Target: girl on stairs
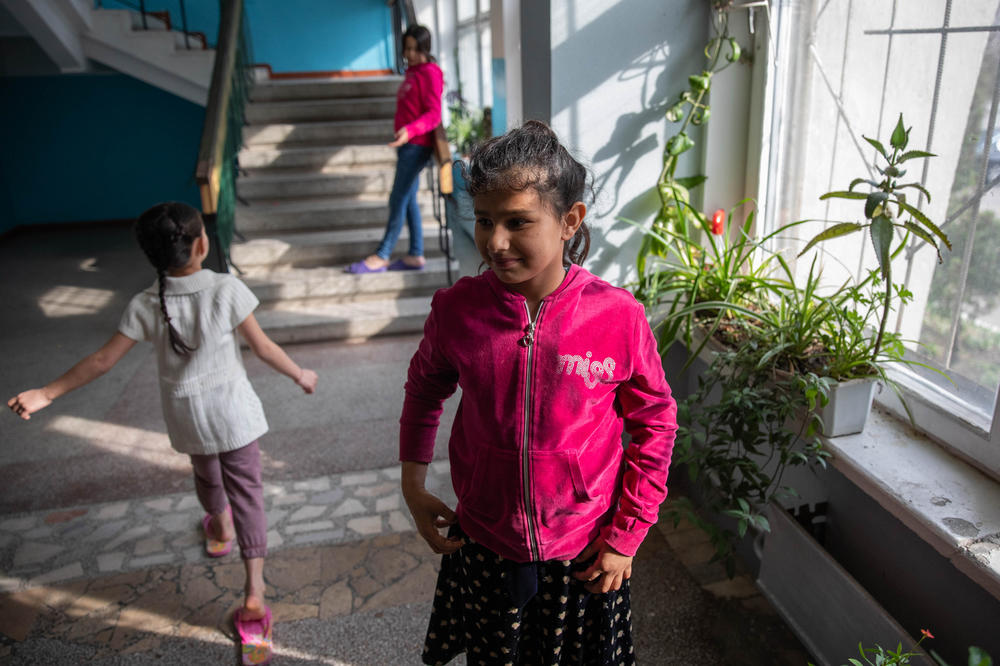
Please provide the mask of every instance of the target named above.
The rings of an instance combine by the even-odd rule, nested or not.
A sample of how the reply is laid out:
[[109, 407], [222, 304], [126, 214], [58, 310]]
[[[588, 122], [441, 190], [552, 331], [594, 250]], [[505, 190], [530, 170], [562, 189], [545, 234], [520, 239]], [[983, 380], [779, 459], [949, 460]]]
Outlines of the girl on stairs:
[[[441, 98], [443, 87], [443, 73], [431, 54], [431, 34], [425, 26], [410, 25], [403, 35], [403, 55], [407, 65], [404, 79], [398, 91], [394, 123], [395, 139], [387, 145], [397, 148], [397, 161], [395, 175], [389, 198], [389, 217], [384, 236], [375, 253], [348, 266], [346, 272], [359, 274], [381, 272], [388, 270], [419, 270], [424, 267], [422, 222], [417, 194], [420, 174], [432, 154], [434, 128], [441, 124]], [[409, 231], [409, 250], [406, 256], [391, 263], [389, 259], [406, 221]]]
[[[580, 267], [590, 247], [585, 215], [586, 172], [543, 123], [533, 121], [474, 148], [466, 178], [476, 214], [475, 241], [488, 271], [436, 292], [421, 343], [409, 366], [400, 430], [403, 493], [419, 533], [443, 557], [422, 658], [426, 664], [443, 664], [465, 651], [469, 664], [633, 664], [629, 588], [633, 556], [653, 523], [666, 493], [666, 481], [676, 426], [676, 409], [643, 307], [626, 291], [612, 286]], [[443, 402], [458, 386], [463, 390], [448, 446], [451, 475], [458, 503], [454, 511], [424, 488]], [[631, 436], [623, 449], [622, 432]], [[450, 526], [447, 538], [438, 530]]]
[[253, 314], [259, 302], [243, 282], [232, 275], [201, 268], [210, 247], [201, 216], [195, 208], [182, 203], [163, 203], [150, 208], [139, 217], [135, 226], [137, 241], [158, 274], [155, 284], [132, 298], [120, 321], [118, 330], [102, 348], [82, 360], [66, 373], [44, 387], [20, 393], [6, 404], [25, 420], [57, 398], [96, 379], [112, 368], [139, 340], [151, 341], [155, 348], [163, 412], [172, 448], [191, 457], [197, 495], [206, 513], [202, 521], [207, 555], [218, 558], [231, 552], [234, 539], [238, 542], [246, 573], [244, 602], [233, 618], [242, 641], [243, 664], [267, 663], [271, 654], [271, 613], [265, 602], [264, 559], [267, 548], [267, 528], [262, 489], [259, 439], [268, 429], [261, 403], [244, 371], [237, 330], [257, 356], [273, 368], [290, 378], [308, 394], [315, 392], [317, 373], [300, 367], [262, 331]]

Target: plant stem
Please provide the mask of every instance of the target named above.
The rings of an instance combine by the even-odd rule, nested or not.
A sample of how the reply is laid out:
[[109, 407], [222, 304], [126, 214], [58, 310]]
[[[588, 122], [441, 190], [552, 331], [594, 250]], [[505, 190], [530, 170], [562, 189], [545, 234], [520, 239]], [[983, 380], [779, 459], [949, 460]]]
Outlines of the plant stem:
[[[707, 71], [714, 72], [724, 43], [728, 35], [728, 15], [724, 12], [719, 12], [719, 20], [722, 28], [716, 28], [717, 39], [714, 52], [709, 59], [709, 66]], [[666, 159], [657, 182], [660, 186], [673, 179], [673, 175], [677, 162], [676, 156], [671, 155]], [[689, 124], [695, 111], [701, 104], [704, 97], [709, 91], [710, 87], [699, 92], [697, 97], [692, 103], [677, 134], [684, 132]], [[666, 206], [668, 202], [659, 186], [657, 190], [661, 200], [661, 205]]]
[[886, 274], [885, 278], [886, 284], [886, 289], [885, 300], [878, 333], [875, 342], [871, 358], [873, 363], [877, 361], [883, 338], [886, 327], [887, 320], [890, 313], [892, 288], [891, 269], [891, 263], [886, 266]]

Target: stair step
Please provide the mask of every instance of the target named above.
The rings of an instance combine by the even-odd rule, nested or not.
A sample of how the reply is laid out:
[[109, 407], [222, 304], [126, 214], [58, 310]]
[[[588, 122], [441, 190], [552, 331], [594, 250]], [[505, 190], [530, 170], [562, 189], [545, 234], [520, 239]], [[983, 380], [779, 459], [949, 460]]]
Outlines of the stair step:
[[278, 123], [311, 121], [392, 119], [395, 112], [396, 97], [353, 98], [324, 100], [300, 100], [265, 102], [255, 102], [248, 105], [245, 110], [245, 117], [250, 124]]
[[243, 145], [252, 146], [266, 144], [292, 147], [312, 145], [318, 143], [326, 145], [335, 145], [385, 143], [392, 141], [394, 132], [392, 119], [381, 120], [308, 122], [286, 123], [272, 123], [245, 125], [243, 129]]
[[[296, 230], [300, 231], [345, 229], [384, 225], [388, 218], [389, 209], [386, 196], [362, 194], [355, 197], [337, 197], [329, 198], [256, 200], [250, 205], [238, 205], [236, 211], [236, 229], [249, 236]], [[424, 191], [417, 194], [422, 216], [429, 221], [433, 215], [431, 192]]]
[[370, 97], [394, 97], [403, 79], [399, 76], [351, 78], [317, 81], [278, 81], [257, 82], [251, 94], [252, 102], [265, 102], [270, 101]]
[[287, 147], [272, 145], [258, 145], [246, 147], [241, 150], [238, 157], [241, 168], [249, 170], [259, 169], [310, 168], [386, 165], [393, 165], [396, 160], [396, 150], [386, 145], [376, 144], [372, 145], [314, 145], [299, 147]]
[[[326, 167], [319, 171], [292, 170], [253, 172], [239, 178], [238, 189], [240, 196], [247, 200], [262, 199], [283, 199], [303, 197], [344, 196], [379, 193], [387, 197], [392, 185], [395, 172], [394, 167], [382, 167], [360, 168]], [[421, 179], [421, 187], [425, 186], [425, 180]]]
[[262, 305], [255, 313], [257, 320], [265, 331], [275, 342], [282, 344], [337, 339], [358, 339], [384, 335], [420, 332], [430, 309], [431, 296], [418, 296], [347, 303], [279, 303]]
[[[241, 269], [256, 266], [270, 266], [278, 268], [343, 265], [360, 259], [372, 253], [382, 238], [385, 229], [377, 228], [328, 231], [276, 234], [234, 243], [229, 250], [232, 262]], [[429, 257], [442, 256], [437, 242], [427, 242], [437, 238], [440, 227], [436, 224], [424, 224], [423, 231], [425, 242], [425, 255]], [[404, 225], [397, 247], [405, 249], [408, 243], [409, 234]]]
[[146, 30], [133, 30], [132, 23], [135, 13], [127, 10], [93, 9], [89, 29], [80, 32], [80, 41], [85, 55], [90, 59], [200, 105], [206, 104], [214, 59], [214, 51], [197, 49], [190, 51], [176, 45], [177, 33], [160, 29]]
[[[447, 266], [445, 257], [429, 258], [424, 269], [417, 271], [396, 271], [359, 275], [345, 273], [342, 266], [327, 267], [274, 269], [267, 267], [253, 267], [246, 269], [241, 277], [263, 304], [277, 301], [307, 305], [306, 301], [311, 301], [313, 305], [352, 302], [429, 293], [447, 284]], [[453, 274], [457, 274], [458, 264], [453, 262]]]

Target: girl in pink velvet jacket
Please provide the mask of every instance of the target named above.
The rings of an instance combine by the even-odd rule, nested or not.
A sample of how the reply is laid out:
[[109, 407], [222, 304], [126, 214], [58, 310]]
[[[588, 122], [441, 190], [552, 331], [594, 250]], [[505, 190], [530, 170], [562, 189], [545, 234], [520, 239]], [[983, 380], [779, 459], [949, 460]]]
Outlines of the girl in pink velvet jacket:
[[[400, 437], [403, 493], [421, 536], [443, 557], [423, 657], [426, 664], [445, 663], [465, 651], [471, 663], [633, 664], [628, 582], [634, 553], [655, 520], [666, 493], [666, 479], [676, 427], [676, 410], [643, 309], [628, 292], [603, 282], [579, 266], [589, 250], [589, 233], [584, 222], [586, 172], [545, 124], [532, 121], [482, 145], [473, 153], [467, 175], [476, 217], [475, 242], [489, 270], [436, 293], [420, 347], [410, 363]], [[455, 512], [423, 487], [443, 403], [458, 385], [463, 392], [449, 443], [451, 475], [458, 502]], [[627, 447], [622, 446], [623, 430], [631, 436]], [[438, 530], [451, 526], [447, 537]]]
[[[403, 36], [403, 56], [407, 64], [405, 77], [398, 91], [394, 123], [395, 139], [387, 145], [397, 149], [396, 169], [389, 197], [389, 214], [383, 239], [373, 254], [348, 266], [346, 272], [358, 274], [375, 273], [387, 271], [420, 270], [426, 265], [423, 251], [422, 220], [417, 196], [421, 171], [431, 158], [434, 141], [433, 131], [441, 122], [441, 97], [443, 89], [443, 73], [431, 54], [431, 33], [425, 26], [415, 24], [408, 27]], [[405, 221], [409, 231], [409, 250], [405, 256], [390, 263], [390, 257], [400, 236]]]

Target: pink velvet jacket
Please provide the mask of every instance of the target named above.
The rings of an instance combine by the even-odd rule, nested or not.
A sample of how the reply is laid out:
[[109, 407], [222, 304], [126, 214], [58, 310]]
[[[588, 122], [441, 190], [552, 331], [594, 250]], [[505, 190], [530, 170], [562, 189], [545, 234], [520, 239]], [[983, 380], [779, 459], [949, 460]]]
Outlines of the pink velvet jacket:
[[431, 133], [442, 122], [441, 99], [443, 88], [443, 74], [439, 66], [433, 62], [411, 65], [407, 68], [404, 79], [397, 92], [397, 104], [394, 119], [394, 131], [406, 127], [409, 137], [408, 142], [428, 147], [433, 145], [433, 137]]
[[[460, 385], [463, 392], [448, 446], [460, 525], [471, 538], [503, 556], [519, 562], [575, 558], [599, 533], [617, 551], [633, 556], [657, 516], [666, 492], [666, 481], [676, 426], [676, 410], [643, 308], [628, 292], [610, 285], [577, 266], [572, 266], [560, 287], [544, 299], [534, 322], [530, 322], [524, 297], [507, 289], [491, 271], [436, 292], [422, 341], [410, 364], [401, 421], [400, 456], [403, 461], [430, 462], [443, 401]], [[622, 429], [630, 433], [631, 443], [623, 450]]]

